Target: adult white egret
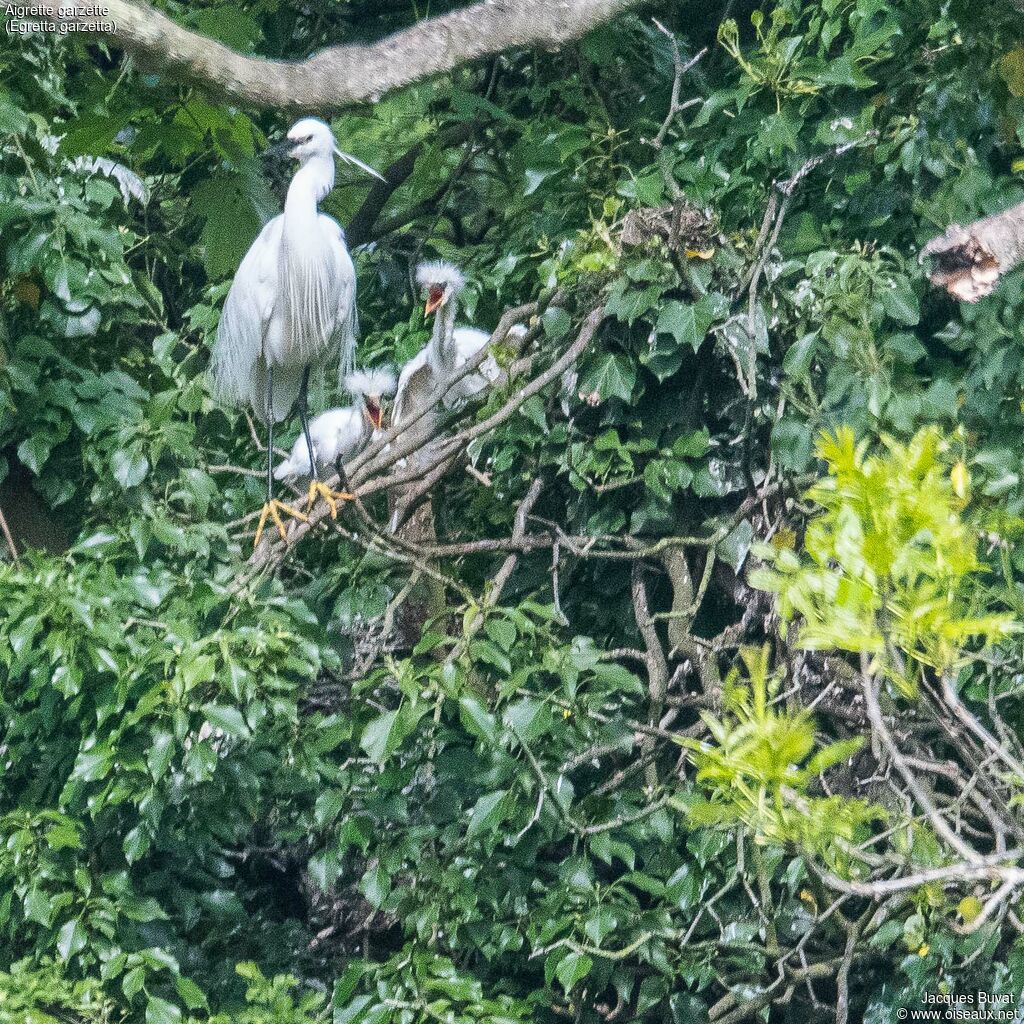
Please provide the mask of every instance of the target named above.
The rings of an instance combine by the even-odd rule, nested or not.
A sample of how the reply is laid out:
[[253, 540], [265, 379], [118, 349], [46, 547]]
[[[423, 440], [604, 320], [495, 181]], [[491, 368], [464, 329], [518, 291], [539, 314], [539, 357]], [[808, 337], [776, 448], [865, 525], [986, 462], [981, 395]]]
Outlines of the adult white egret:
[[[466, 283], [460, 269], [446, 260], [421, 264], [417, 269], [416, 281], [425, 292], [425, 316], [436, 315], [431, 340], [403, 368], [399, 377], [393, 420], [397, 424], [420, 413], [424, 413], [403, 437], [403, 443], [410, 435], [425, 439], [432, 434], [438, 418], [434, 393], [437, 387], [474, 356], [488, 342], [490, 334], [476, 328], [455, 326], [458, 310], [458, 298]], [[444, 407], [450, 408], [483, 391], [500, 376], [500, 369], [492, 354], [488, 354], [477, 370], [458, 381], [443, 398]]]
[[[367, 444], [375, 431], [380, 430], [383, 419], [383, 401], [395, 393], [395, 375], [388, 369], [375, 369], [351, 373], [345, 380], [346, 388], [356, 401], [354, 405], [326, 410], [309, 421], [308, 433], [312, 449], [302, 434], [297, 438], [289, 456], [276, 467], [273, 477], [278, 480], [313, 477], [315, 472], [335, 467], [344, 483], [343, 464]], [[337, 512], [336, 496], [351, 497], [345, 491], [326, 497], [334, 519]]]
[[[311, 462], [313, 449], [307, 422], [307, 389], [311, 369], [336, 360], [342, 377], [352, 369], [357, 328], [355, 271], [341, 227], [330, 217], [319, 212], [318, 205], [334, 186], [334, 155], [379, 177], [371, 168], [339, 149], [327, 123], [311, 117], [297, 122], [288, 132], [289, 155], [300, 163], [288, 190], [284, 212], [267, 223], [252, 245], [238, 269], [225, 302], [212, 355], [213, 392], [219, 399], [237, 405], [248, 405], [267, 428], [267, 496], [256, 531], [257, 546], [269, 516], [283, 539], [287, 539], [281, 513], [305, 520], [306, 515], [273, 498], [273, 424], [285, 419], [297, 403]], [[309, 492], [310, 508], [318, 493], [334, 502], [335, 497], [319, 479], [314, 466]]]

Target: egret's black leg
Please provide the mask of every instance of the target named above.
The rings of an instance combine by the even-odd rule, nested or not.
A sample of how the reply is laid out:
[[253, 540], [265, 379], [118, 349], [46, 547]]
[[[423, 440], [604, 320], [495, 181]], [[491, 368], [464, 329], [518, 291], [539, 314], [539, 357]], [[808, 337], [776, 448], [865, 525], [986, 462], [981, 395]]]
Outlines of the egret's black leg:
[[310, 368], [306, 367], [303, 373], [297, 403], [300, 420], [307, 446], [312, 480], [320, 480], [308, 425], [308, 415], [307, 396]]
[[350, 486], [347, 477], [342, 458], [340, 456], [335, 463], [335, 467], [339, 480], [339, 487], [342, 492], [350, 493]]
[[318, 494], [324, 499], [328, 506], [332, 519], [337, 519], [337, 505], [339, 496], [332, 492], [321, 480], [316, 462], [308, 424], [307, 394], [310, 370], [308, 366], [303, 373], [297, 403], [302, 428], [306, 441], [311, 471], [308, 498], [307, 513], [311, 510]]
[[266, 502], [261, 512], [254, 539], [254, 548], [258, 547], [268, 517], [273, 521], [283, 541], [287, 542], [287, 534], [281, 514], [282, 512], [304, 521], [308, 521], [306, 515], [273, 498], [273, 460], [274, 456], [273, 441], [274, 433], [273, 396], [273, 372], [272, 363], [267, 366], [267, 394], [266, 411], [268, 426], [267, 457], [267, 491]]
[[267, 387], [266, 410], [268, 426], [267, 457], [267, 504], [271, 503], [273, 499], [273, 444], [274, 422], [272, 398], [273, 366], [269, 363], [267, 371]]

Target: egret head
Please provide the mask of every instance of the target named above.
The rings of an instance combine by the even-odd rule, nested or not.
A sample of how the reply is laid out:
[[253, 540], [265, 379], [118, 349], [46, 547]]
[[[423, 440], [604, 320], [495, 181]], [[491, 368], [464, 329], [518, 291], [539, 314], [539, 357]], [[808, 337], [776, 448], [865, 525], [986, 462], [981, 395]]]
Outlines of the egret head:
[[465, 287], [465, 279], [458, 267], [448, 261], [435, 261], [421, 264], [417, 269], [416, 282], [423, 289], [425, 298], [425, 315], [429, 315], [445, 305]]
[[329, 125], [317, 118], [304, 118], [291, 127], [287, 134], [288, 155], [303, 164], [314, 158], [328, 158], [333, 154], [344, 162], [355, 166], [381, 180], [385, 180], [378, 172], [357, 158], [340, 150]]
[[329, 156], [336, 150], [336, 143], [330, 126], [318, 118], [304, 118], [291, 127], [286, 135], [290, 144], [289, 155], [303, 164], [311, 158]]
[[393, 395], [396, 389], [396, 380], [394, 374], [387, 367], [370, 370], [357, 371], [349, 375], [345, 381], [346, 388], [353, 397], [362, 401], [363, 415], [374, 429], [380, 429], [383, 421], [383, 402]]

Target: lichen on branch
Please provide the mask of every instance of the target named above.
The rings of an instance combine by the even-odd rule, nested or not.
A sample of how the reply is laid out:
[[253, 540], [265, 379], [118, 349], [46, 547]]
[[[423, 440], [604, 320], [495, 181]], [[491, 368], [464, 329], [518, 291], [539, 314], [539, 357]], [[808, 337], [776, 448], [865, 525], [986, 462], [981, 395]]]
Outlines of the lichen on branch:
[[[108, 0], [109, 39], [123, 49], [155, 60], [237, 102], [295, 112], [324, 112], [378, 99], [397, 88], [451, 70], [467, 62], [518, 47], [540, 45], [551, 50], [578, 37], [638, 4], [638, 0], [487, 0], [441, 16], [429, 18], [373, 44], [333, 46], [300, 61], [272, 60], [241, 54], [216, 41], [181, 26], [150, 5], [134, 0]], [[60, 24], [83, 27], [86, 20], [73, 5], [49, 4], [52, 19]]]

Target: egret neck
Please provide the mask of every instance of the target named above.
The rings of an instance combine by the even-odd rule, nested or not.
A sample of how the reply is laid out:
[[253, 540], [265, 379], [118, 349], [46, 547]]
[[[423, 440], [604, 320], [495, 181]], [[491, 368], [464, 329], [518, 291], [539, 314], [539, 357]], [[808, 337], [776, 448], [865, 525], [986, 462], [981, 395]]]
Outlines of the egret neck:
[[317, 204], [323, 200], [334, 186], [335, 176], [334, 154], [320, 154], [309, 158], [303, 163], [295, 174], [289, 188], [285, 206], [286, 216], [294, 209], [296, 213], [307, 211], [309, 216], [315, 219]]
[[319, 220], [318, 205], [335, 184], [333, 155], [320, 155], [309, 158], [297, 171], [290, 185], [285, 203], [279, 273], [285, 299], [284, 307], [286, 336], [292, 341], [298, 362], [307, 362], [317, 357], [324, 342], [332, 336], [337, 305], [336, 284], [331, 278], [330, 239], [326, 237]]
[[454, 339], [455, 323], [457, 315], [457, 304], [453, 296], [437, 310], [431, 341], [431, 367], [438, 378], [446, 378], [455, 370], [457, 353]]

